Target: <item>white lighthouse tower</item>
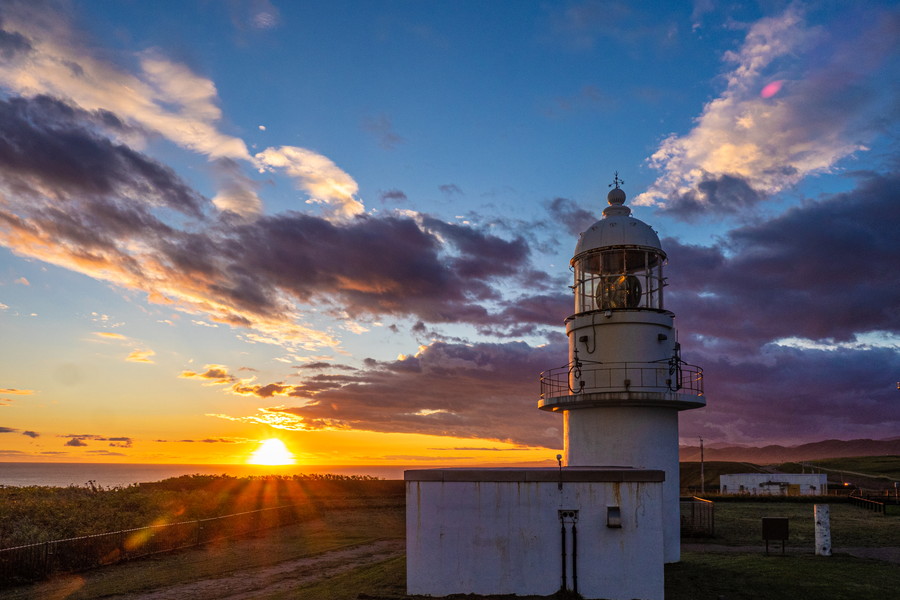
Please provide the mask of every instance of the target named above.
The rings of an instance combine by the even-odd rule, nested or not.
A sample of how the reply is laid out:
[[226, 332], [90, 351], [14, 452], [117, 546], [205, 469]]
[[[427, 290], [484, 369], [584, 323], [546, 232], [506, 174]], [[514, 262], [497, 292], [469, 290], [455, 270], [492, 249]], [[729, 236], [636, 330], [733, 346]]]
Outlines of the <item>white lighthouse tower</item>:
[[678, 411], [703, 407], [702, 369], [682, 362], [673, 324], [674, 314], [665, 309], [663, 292], [666, 282], [662, 271], [667, 257], [653, 228], [631, 216], [631, 209], [623, 205], [626, 197], [617, 174], [602, 218], [582, 233], [570, 263], [574, 273], [574, 314], [565, 320], [569, 351], [568, 365], [542, 373], [539, 409], [563, 413], [564, 422], [564, 465], [570, 467], [624, 466], [664, 471], [662, 524], [665, 562], [680, 561], [679, 468]]

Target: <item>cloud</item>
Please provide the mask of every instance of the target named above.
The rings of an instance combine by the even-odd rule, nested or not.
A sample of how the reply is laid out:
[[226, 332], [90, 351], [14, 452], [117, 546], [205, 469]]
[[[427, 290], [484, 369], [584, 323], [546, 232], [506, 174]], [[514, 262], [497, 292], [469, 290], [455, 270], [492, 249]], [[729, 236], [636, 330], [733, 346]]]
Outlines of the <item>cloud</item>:
[[243, 174], [238, 163], [234, 159], [220, 158], [213, 163], [213, 174], [217, 182], [219, 191], [212, 199], [212, 203], [221, 211], [229, 211], [239, 216], [251, 218], [261, 214], [263, 209], [262, 202], [257, 194], [259, 184]]
[[280, 27], [282, 20], [280, 10], [269, 0], [251, 0], [247, 2], [229, 3], [228, 6], [232, 22], [239, 31], [251, 30], [257, 32], [264, 32]]
[[438, 186], [439, 190], [444, 194], [448, 196], [457, 195], [462, 195], [463, 193], [461, 189], [455, 184], [443, 184]]
[[[733, 68], [725, 74], [726, 89], [706, 105], [691, 132], [667, 137], [647, 162], [663, 173], [633, 204], [658, 206], [677, 217], [690, 220], [702, 215], [745, 215], [761, 202], [813, 174], [833, 171], [840, 160], [866, 148], [866, 143], [882, 131], [885, 114], [896, 113], [896, 90], [883, 85], [885, 59], [893, 50], [886, 41], [900, 34], [900, 14], [896, 11], [872, 12], [838, 28], [841, 38], [833, 38], [818, 29], [807, 26], [800, 3], [792, 3], [782, 14], [762, 19], [751, 26], [739, 50], [724, 55]], [[777, 94], [765, 87], [775, 79], [783, 83]]]
[[387, 202], [404, 203], [409, 199], [406, 194], [400, 190], [392, 189], [380, 193], [379, 198], [383, 204], [387, 204]]
[[24, 277], [20, 277], [14, 281], [14, 283], [25, 286], [30, 286], [30, 282]]
[[[76, 109], [47, 96], [38, 96], [30, 99], [14, 98], [0, 100], [0, 169], [6, 191], [24, 196], [23, 200], [43, 198], [72, 203], [80, 196], [97, 196], [96, 204], [105, 204], [108, 215], [95, 225], [120, 231], [138, 224], [146, 224], [147, 212], [141, 207], [153, 206], [170, 208], [192, 217], [200, 217], [202, 197], [180, 180], [170, 168], [108, 138], [103, 134], [122, 128], [121, 122], [111, 113]], [[91, 215], [99, 221], [103, 215]], [[64, 205], [55, 209], [62, 212]]]
[[[294, 385], [277, 384], [279, 399], [287, 403], [292, 399], [303, 401], [293, 406], [270, 406], [248, 416], [213, 415], [231, 420], [264, 424], [277, 428], [298, 430], [349, 429], [491, 439], [533, 446], [558, 447], [561, 442], [562, 423], [560, 417], [537, 410], [539, 372], [566, 361], [565, 343], [561, 342], [536, 349], [522, 342], [463, 344], [437, 342], [421, 347], [416, 354], [385, 362], [371, 361], [369, 367], [354, 373], [313, 375]], [[236, 385], [231, 392], [270, 398], [273, 387], [241, 387]]]
[[[110, 447], [129, 448], [133, 446], [133, 439], [129, 437], [123, 436], [110, 437], [93, 434], [67, 434], [59, 436], [69, 438], [64, 445], [72, 447], [84, 447], [89, 445], [86, 441], [104, 441], [109, 442]], [[93, 451], [96, 452], [108, 452], [106, 451]]]
[[[495, 316], [483, 304], [501, 298], [501, 283], [529, 280], [537, 288], [547, 279], [530, 267], [530, 249], [523, 237], [502, 238], [481, 227], [444, 223], [427, 215], [399, 214], [376, 218], [364, 214], [355, 180], [327, 158], [309, 150], [290, 146], [272, 147], [251, 158], [214, 130], [220, 116], [213, 83], [151, 52], [137, 57], [142, 72], [134, 76], [91, 55], [57, 14], [48, 11], [45, 19], [28, 19], [18, 4], [2, 25], [7, 43], [18, 48], [12, 63], [0, 65], [0, 83], [13, 93], [0, 102], [0, 243], [21, 256], [37, 259], [147, 294], [147, 300], [221, 324], [250, 329], [244, 339], [312, 349], [337, 345], [331, 334], [300, 324], [307, 311], [341, 309], [350, 317], [393, 315], [434, 322], [492, 323]], [[326, 219], [293, 212], [262, 215], [253, 182], [241, 174], [236, 162], [244, 159], [262, 168], [283, 170], [317, 201], [329, 207]], [[132, 147], [151, 134], [161, 134], [212, 159], [221, 192], [211, 200], [194, 191], [172, 170]]]
[[201, 373], [190, 371], [183, 371], [179, 377], [189, 379], [198, 379], [203, 380], [210, 385], [216, 385], [230, 383], [237, 381], [236, 377], [228, 373], [227, 367], [221, 365], [209, 364], [204, 366], [205, 371]]
[[669, 238], [663, 242], [671, 261], [667, 273], [671, 286], [666, 298], [669, 306], [679, 314], [679, 326], [701, 336], [733, 344], [763, 345], [785, 337], [846, 341], [868, 331], [900, 332], [900, 288], [897, 284], [895, 257], [900, 255], [900, 240], [895, 233], [895, 224], [900, 221], [900, 210], [895, 195], [900, 176], [859, 173], [857, 189], [800, 205], [775, 218], [729, 231], [717, 245], [708, 247], [685, 245]]
[[270, 147], [254, 156], [261, 171], [270, 171], [276, 168], [282, 169], [290, 176], [297, 180], [298, 185], [310, 195], [309, 203], [324, 204], [330, 211], [330, 216], [336, 219], [345, 219], [364, 213], [364, 207], [361, 201], [357, 199], [358, 185], [348, 174], [339, 168], [327, 157], [306, 149], [292, 146]]
[[32, 395], [36, 393], [35, 390], [26, 389], [6, 388], [0, 388], [0, 394], [21, 395]]
[[389, 116], [383, 114], [376, 117], [372, 117], [366, 118], [363, 122], [363, 129], [375, 136], [382, 148], [386, 150], [392, 150], [401, 144], [406, 140], [395, 132], [392, 121]]
[[135, 349], [126, 357], [125, 361], [132, 362], [152, 364], [155, 362], [151, 358], [157, 353], [150, 349]]
[[895, 199], [899, 176], [857, 173], [858, 185], [854, 190], [803, 203], [776, 218], [731, 230], [715, 245], [706, 247], [681, 244], [671, 239], [662, 240], [669, 256], [667, 307], [676, 313], [685, 360], [703, 366], [708, 405], [703, 411], [687, 411], [682, 418], [682, 436], [701, 435], [734, 443], [815, 441], [824, 437], [888, 438], [900, 425], [895, 408], [895, 373], [900, 372], [900, 352], [895, 341], [900, 335], [900, 292], [894, 262], [900, 251], [895, 224], [900, 221], [900, 208]]
[[252, 16], [251, 23], [254, 28], [262, 30], [268, 30], [276, 27], [281, 23], [280, 10], [268, 0], [253, 0], [251, 3]]
[[98, 332], [93, 332], [94, 335], [99, 337], [111, 339], [116, 340], [121, 340], [123, 341], [128, 340], [128, 337], [118, 333], [103, 331]]
[[699, 435], [732, 443], [778, 443], [789, 445], [826, 439], [880, 439], [894, 436], [900, 425], [896, 409], [896, 385], [892, 374], [900, 370], [900, 357], [895, 349], [813, 351], [769, 345], [736, 360], [711, 353], [702, 356], [708, 405], [702, 410], [684, 412], [681, 418], [681, 436], [686, 437]]
[[0, 427], [0, 433], [14, 433], [18, 431], [18, 429], [1, 426]]
[[550, 202], [547, 206], [548, 211], [553, 221], [562, 223], [569, 234], [576, 238], [594, 223], [599, 220], [599, 216], [594, 214], [580, 206], [572, 200], [565, 198], [557, 197]]
[[[265, 340], [311, 347], [335, 344], [331, 336], [297, 324], [297, 303], [341, 303], [349, 315], [414, 314], [429, 321], [483, 322], [490, 316], [478, 301], [496, 297], [495, 280], [531, 277], [528, 246], [522, 238], [506, 240], [471, 226], [444, 223], [426, 215], [373, 217], [361, 216], [339, 223], [293, 212], [247, 220], [202, 218], [204, 200], [184, 185], [174, 173], [135, 152], [101, 138], [92, 125], [104, 119], [101, 115], [72, 109], [50, 98], [0, 100], [0, 118], [6, 117], [6, 127], [0, 129], [0, 188], [9, 191], [9, 202], [0, 208], [0, 241], [22, 255], [33, 257], [129, 288], [146, 291], [151, 301], [196, 314], [206, 314], [215, 322], [254, 329]], [[173, 207], [199, 219], [179, 230], [158, 212]], [[49, 148], [58, 155], [52, 163], [34, 157], [51, 155]], [[285, 159], [299, 155], [294, 150], [277, 155]]]
[[46, 95], [68, 99], [86, 111], [107, 111], [121, 116], [145, 130], [157, 132], [180, 145], [214, 158], [223, 157], [250, 159], [243, 140], [219, 132], [215, 127], [222, 114], [217, 105], [217, 91], [212, 81], [153, 52], [147, 52], [137, 57], [139, 75], [133, 75], [91, 54], [59, 13], [43, 10], [40, 19], [36, 19], [32, 8], [23, 4], [6, 6], [2, 27], [7, 40], [14, 36], [21, 46], [27, 45], [27, 52], [19, 51], [14, 60], [0, 64], [0, 82], [13, 92], [28, 96]]
[[[0, 63], [0, 85], [12, 92], [27, 98], [49, 96], [66, 105], [116, 121], [115, 135], [119, 141], [140, 148], [149, 136], [160, 135], [182, 147], [205, 156], [214, 162], [214, 177], [221, 187], [213, 199], [215, 207], [246, 217], [260, 213], [261, 203], [256, 195], [257, 184], [241, 173], [237, 161], [245, 161], [257, 167], [282, 166], [300, 180], [301, 188], [310, 192], [313, 201], [337, 205], [336, 212], [342, 215], [362, 212], [362, 204], [351, 197], [356, 190], [356, 183], [326, 158], [311, 151], [292, 147], [272, 148], [252, 158], [243, 139], [220, 132], [218, 125], [222, 115], [214, 82], [183, 65], [172, 61], [154, 49], [127, 58], [136, 63], [134, 74], [92, 52], [64, 17], [43, 5], [39, 10], [22, 3], [7, 6], [0, 31], [0, 52], [14, 55], [13, 59]], [[278, 9], [263, 0], [256, 0], [248, 16], [255, 29], [267, 29], [276, 25], [279, 19]]]
[[35, 438], [40, 437], [40, 434], [36, 432], [28, 430], [22, 432], [22, 435], [24, 435], [28, 437]]

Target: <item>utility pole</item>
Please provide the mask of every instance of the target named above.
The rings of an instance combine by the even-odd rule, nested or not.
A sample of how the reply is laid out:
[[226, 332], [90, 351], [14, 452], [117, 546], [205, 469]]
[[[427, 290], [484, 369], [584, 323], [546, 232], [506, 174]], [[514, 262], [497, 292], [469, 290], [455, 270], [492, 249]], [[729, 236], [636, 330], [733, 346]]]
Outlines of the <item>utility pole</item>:
[[705, 496], [705, 483], [704, 460], [704, 453], [703, 438], [699, 436], [700, 444], [700, 467], [701, 489], [701, 496]]

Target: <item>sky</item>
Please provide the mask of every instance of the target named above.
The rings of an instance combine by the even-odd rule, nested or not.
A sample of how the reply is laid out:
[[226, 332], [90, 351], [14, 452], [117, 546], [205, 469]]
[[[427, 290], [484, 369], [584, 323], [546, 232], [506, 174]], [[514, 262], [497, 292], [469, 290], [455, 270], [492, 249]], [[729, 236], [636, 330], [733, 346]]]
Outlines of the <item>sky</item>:
[[683, 444], [793, 445], [826, 439], [891, 438], [900, 432], [900, 225], [898, 145], [900, 7], [894, 2], [618, 2], [506, 2], [68, 1], [5, 0], [0, 6], [0, 461], [242, 464], [267, 439], [281, 439], [300, 465], [473, 465], [551, 464], [562, 445], [562, 417], [537, 410], [540, 372], [567, 363], [564, 319], [574, 311], [569, 264], [579, 233], [599, 219], [616, 172], [635, 216], [656, 228], [668, 257], [666, 307], [674, 313], [684, 360], [703, 367], [707, 408], [680, 413]]

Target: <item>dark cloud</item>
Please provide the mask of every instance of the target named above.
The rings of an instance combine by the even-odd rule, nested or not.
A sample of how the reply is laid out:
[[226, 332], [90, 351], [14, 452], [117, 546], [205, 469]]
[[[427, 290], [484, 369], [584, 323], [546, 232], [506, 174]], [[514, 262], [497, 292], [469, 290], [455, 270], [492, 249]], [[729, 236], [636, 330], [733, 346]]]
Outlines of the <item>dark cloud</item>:
[[379, 198], [383, 205], [389, 202], [401, 203], [405, 203], [408, 199], [407, 195], [400, 190], [392, 189], [380, 193]]
[[[18, 55], [28, 54], [33, 48], [29, 40], [19, 32], [10, 32], [0, 29], [0, 58], [8, 61], [13, 59]], [[2, 26], [2, 20], [0, 20], [0, 26]]]
[[[139, 202], [166, 206], [193, 216], [200, 216], [201, 198], [177, 177], [172, 169], [106, 137], [104, 131], [124, 131], [127, 127], [114, 115], [106, 111], [84, 111], [47, 96], [39, 96], [30, 99], [14, 98], [0, 101], [0, 170], [6, 183], [17, 192], [40, 197], [49, 186], [68, 201], [78, 197], [104, 197], [108, 203], [103, 210], [114, 212], [108, 221], [97, 225], [115, 230], [146, 218], [135, 207]], [[108, 202], [112, 198], [121, 199], [116, 203]], [[122, 200], [132, 200], [127, 207]]]
[[20, 430], [18, 430], [18, 429], [0, 426], [0, 433], [14, 433]]
[[383, 149], [391, 151], [406, 140], [394, 130], [392, 119], [386, 115], [380, 115], [376, 117], [365, 118], [362, 125], [364, 130], [374, 135]]
[[[261, 328], [274, 337], [295, 327], [295, 302], [340, 307], [353, 317], [361, 315], [413, 316], [427, 322], [496, 324], [503, 314], [490, 314], [483, 301], [499, 299], [502, 281], [528, 281], [531, 290], [547, 284], [548, 277], [530, 266], [530, 247], [523, 237], [501, 238], [482, 227], [447, 223], [428, 216], [361, 216], [345, 223], [334, 223], [318, 217], [291, 212], [248, 220], [226, 212], [211, 220], [201, 215], [213, 212], [210, 202], [189, 189], [171, 170], [104, 136], [125, 126], [112, 114], [79, 110], [49, 97], [0, 101], [0, 190], [6, 190], [10, 202], [0, 208], [0, 240], [20, 254], [36, 257], [131, 288], [144, 290], [154, 299], [209, 313], [212, 319], [235, 326]], [[235, 184], [249, 195], [216, 200], [253, 213], [251, 184]], [[164, 209], [173, 208], [200, 220], [180, 227]], [[233, 164], [220, 163], [220, 170], [234, 171]]]
[[441, 192], [446, 195], [462, 195], [462, 190], [455, 184], [443, 184], [438, 186]]
[[797, 207], [772, 220], [732, 230], [716, 247], [694, 247], [669, 239], [663, 241], [671, 262], [667, 273], [671, 287], [666, 301], [679, 316], [681, 330], [730, 343], [757, 347], [773, 340], [794, 336], [819, 340], [850, 341], [858, 333], [879, 330], [900, 333], [900, 277], [895, 258], [900, 255], [900, 240], [895, 227], [900, 221], [900, 206], [895, 199], [900, 177], [863, 174], [858, 189]]
[[211, 383], [218, 384], [233, 383], [238, 379], [229, 373], [225, 367], [220, 365], [204, 365], [206, 370], [202, 372], [184, 371], [179, 375], [181, 378], [206, 380]]
[[878, 348], [858, 349], [808, 350], [770, 345], [741, 358], [694, 352], [704, 368], [704, 379], [708, 405], [704, 409], [682, 413], [681, 434], [683, 438], [701, 436], [736, 443], [778, 443], [789, 445], [834, 438], [849, 439], [878, 439], [893, 436], [900, 428], [900, 414], [896, 409], [896, 373], [900, 372], [900, 354], [894, 349]]
[[768, 195], [755, 190], [746, 180], [738, 176], [705, 174], [695, 187], [681, 194], [668, 199], [665, 208], [659, 211], [663, 213], [670, 213], [677, 217], [686, 221], [695, 221], [711, 215], [721, 216], [750, 214], [755, 206], [767, 199]]
[[703, 435], [736, 443], [778, 440], [790, 444], [830, 437], [887, 437], [900, 426], [896, 410], [895, 376], [900, 370], [900, 354], [895, 347], [868, 346], [858, 335], [876, 331], [888, 336], [900, 336], [900, 273], [895, 264], [900, 252], [900, 236], [896, 236], [896, 224], [900, 222], [900, 207], [895, 199], [900, 177], [858, 173], [859, 183], [855, 190], [804, 204], [771, 220], [731, 230], [717, 245], [709, 247], [689, 246], [667, 238], [663, 243], [669, 255], [667, 307], [676, 313], [686, 360], [702, 365], [709, 404], [704, 410], [684, 413], [682, 435]]
[[[491, 439], [555, 448], [561, 444], [562, 421], [559, 416], [537, 410], [540, 372], [565, 362], [566, 350], [564, 339], [552, 344], [536, 348], [522, 342], [465, 344], [434, 343], [421, 349], [415, 356], [403, 356], [394, 361], [368, 361], [365, 369], [352, 374], [314, 375], [295, 385], [281, 387], [282, 403], [289, 403], [290, 397], [302, 398], [305, 402], [300, 406], [265, 409], [270, 415], [286, 414], [300, 417], [307, 429], [346, 428], [385, 432], [418, 433], [436, 435]], [[233, 386], [233, 392], [267, 397], [267, 385], [257, 388]]]
[[600, 219], [599, 217], [581, 207], [576, 203], [570, 199], [558, 197], [551, 201], [547, 207], [551, 217], [554, 221], [563, 224], [570, 235], [576, 238], [591, 225]]
[[321, 361], [307, 363], [296, 367], [297, 369], [308, 370], [323, 370], [327, 369], [348, 370], [356, 370], [356, 367], [337, 363], [333, 363]]
[[[102, 441], [109, 442], [109, 446], [113, 447], [128, 448], [132, 447], [133, 441], [131, 437], [119, 436], [111, 437], [93, 434], [66, 434], [58, 437], [65, 437], [70, 439], [63, 445], [74, 447], [83, 447], [88, 445], [86, 441]], [[107, 452], [105, 451], [96, 451], [99, 452]]]
[[27, 430], [28, 431], [23, 431], [22, 434], [29, 437], [34, 438], [40, 437], [39, 433], [33, 431]]

